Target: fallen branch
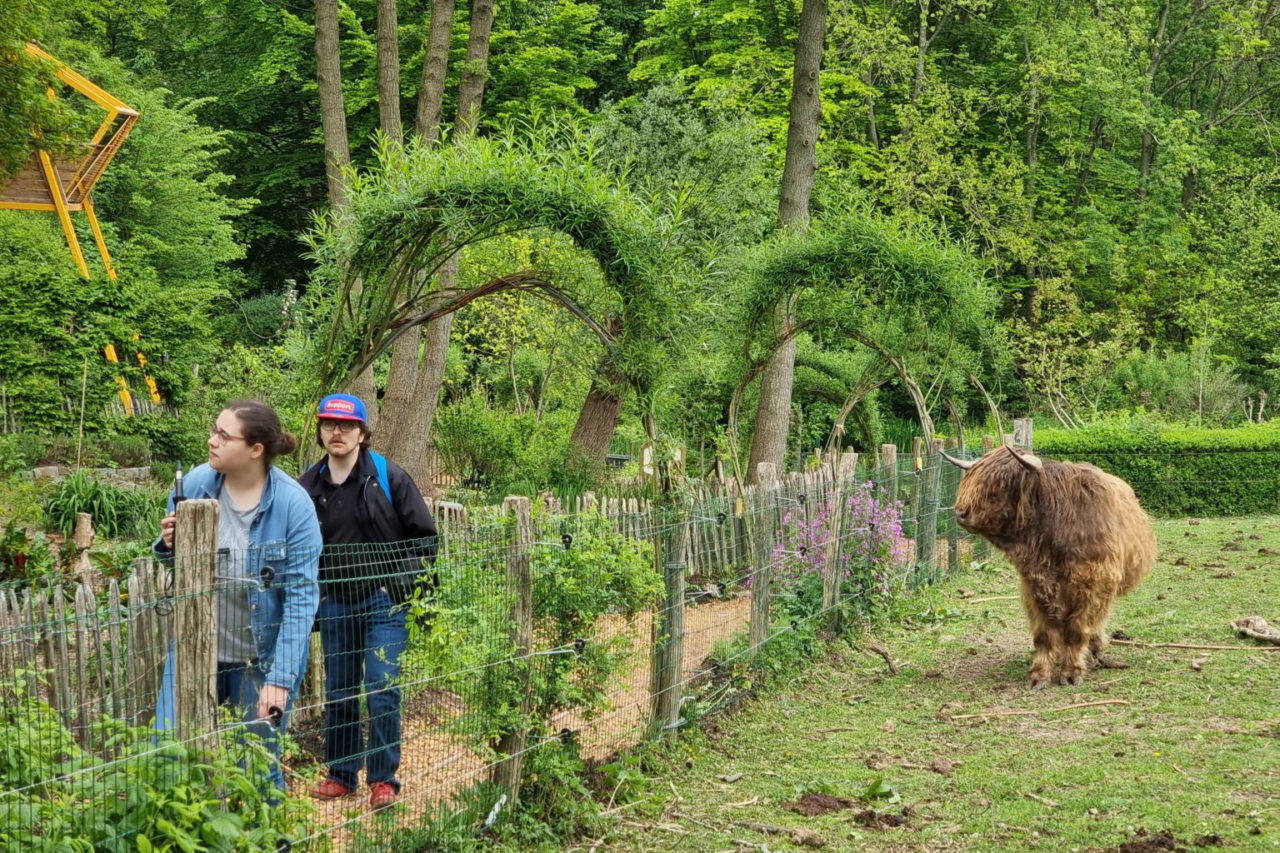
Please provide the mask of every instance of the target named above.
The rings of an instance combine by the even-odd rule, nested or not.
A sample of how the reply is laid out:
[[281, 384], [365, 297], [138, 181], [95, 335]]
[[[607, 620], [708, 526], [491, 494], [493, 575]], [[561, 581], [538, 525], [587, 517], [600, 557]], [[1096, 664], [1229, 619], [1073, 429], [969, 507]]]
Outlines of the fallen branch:
[[1173, 643], [1159, 643], [1112, 639], [1109, 644], [1149, 648], [1170, 648], [1192, 650], [1218, 650], [1241, 651], [1280, 651], [1280, 646], [1276, 649], [1271, 649], [1264, 647], [1237, 645], [1208, 645]]
[[881, 656], [886, 661], [890, 674], [897, 675], [899, 671], [895, 663], [886, 649], [874, 643], [867, 643], [866, 645], [869, 650]]
[[1056, 808], [1061, 804], [1030, 792], [1020, 792], [1023, 796], [1043, 804], [1051, 808]]
[[972, 599], [961, 599], [967, 603], [982, 603], [994, 601], [1009, 600], [1015, 600], [1020, 598], [1020, 596], [1014, 595], [1003, 595], [999, 596], [996, 596]]
[[1033, 710], [992, 711], [970, 714], [956, 715], [948, 717], [949, 720], [957, 720], [978, 718], [1039, 715], [1069, 710], [1109, 705], [1129, 705], [1130, 701], [1119, 699], [1110, 699], [1083, 703], [1079, 703], [1053, 708]]

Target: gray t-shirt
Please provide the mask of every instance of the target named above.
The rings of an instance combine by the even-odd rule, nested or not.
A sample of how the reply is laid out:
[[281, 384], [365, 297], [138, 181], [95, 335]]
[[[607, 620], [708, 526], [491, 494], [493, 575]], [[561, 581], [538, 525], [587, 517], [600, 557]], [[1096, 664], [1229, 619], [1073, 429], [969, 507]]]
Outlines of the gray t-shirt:
[[250, 545], [249, 532], [253, 521], [258, 514], [259, 504], [247, 510], [236, 510], [225, 489], [219, 494], [218, 627], [218, 660], [222, 663], [245, 663], [255, 660], [258, 656], [252, 629], [249, 590], [255, 582], [246, 571], [246, 552]]

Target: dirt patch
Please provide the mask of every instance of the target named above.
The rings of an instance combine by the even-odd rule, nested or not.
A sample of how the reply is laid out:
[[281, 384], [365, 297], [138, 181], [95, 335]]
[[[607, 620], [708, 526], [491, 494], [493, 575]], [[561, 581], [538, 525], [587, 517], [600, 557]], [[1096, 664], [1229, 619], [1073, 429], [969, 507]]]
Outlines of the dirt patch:
[[793, 802], [784, 804], [785, 808], [796, 813], [809, 817], [818, 816], [853, 807], [854, 802], [846, 798], [842, 798], [820, 793], [809, 792], [803, 795]]
[[[1139, 829], [1131, 840], [1123, 843], [1117, 847], [1104, 849], [1099, 853], [1161, 853], [1166, 850], [1175, 853], [1190, 853], [1191, 848], [1179, 840], [1168, 830], [1152, 833], [1145, 829]], [[1223, 847], [1224, 843], [1222, 837], [1216, 834], [1198, 836], [1192, 843], [1196, 848]]]
[[873, 809], [866, 809], [855, 815], [855, 820], [861, 825], [870, 829], [886, 829], [900, 827], [907, 824], [908, 818], [905, 814], [885, 813], [877, 812]]

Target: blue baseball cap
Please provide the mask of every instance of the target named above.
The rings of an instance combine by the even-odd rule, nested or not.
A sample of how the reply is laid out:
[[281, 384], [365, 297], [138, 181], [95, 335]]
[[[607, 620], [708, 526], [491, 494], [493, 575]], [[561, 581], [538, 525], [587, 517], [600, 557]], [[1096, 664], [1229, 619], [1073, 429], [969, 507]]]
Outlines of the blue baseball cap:
[[327, 419], [367, 422], [367, 414], [365, 405], [361, 399], [353, 395], [335, 394], [324, 397], [319, 406], [317, 417]]

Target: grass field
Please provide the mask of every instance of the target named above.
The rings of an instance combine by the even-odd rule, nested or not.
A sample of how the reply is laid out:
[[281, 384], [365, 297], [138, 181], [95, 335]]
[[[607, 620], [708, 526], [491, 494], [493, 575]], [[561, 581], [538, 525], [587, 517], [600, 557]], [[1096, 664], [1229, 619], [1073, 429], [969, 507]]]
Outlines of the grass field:
[[[569, 849], [584, 851], [745, 851], [814, 849], [861, 851], [1115, 851], [1125, 853], [1180, 849], [1280, 850], [1280, 649], [1232, 636], [1229, 620], [1255, 614], [1280, 623], [1280, 517], [1157, 521], [1160, 552], [1157, 568], [1139, 589], [1119, 602], [1109, 627], [1139, 642], [1231, 646], [1231, 651], [1112, 645], [1111, 654], [1130, 668], [1091, 671], [1083, 685], [1030, 692], [1024, 682], [1031, 652], [1013, 570], [1001, 563], [974, 567], [907, 602], [908, 621], [877, 636], [900, 670], [890, 675], [882, 657], [846, 646], [789, 684], [775, 685], [732, 717], [715, 721], [716, 733], [696, 735], [652, 766], [641, 797], [616, 806], [617, 828], [605, 837], [582, 840]], [[1070, 704], [1115, 702], [1067, 709]]]

